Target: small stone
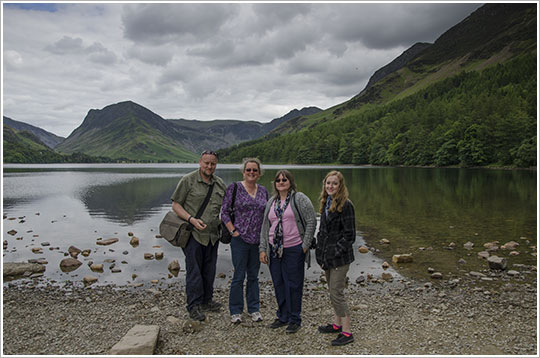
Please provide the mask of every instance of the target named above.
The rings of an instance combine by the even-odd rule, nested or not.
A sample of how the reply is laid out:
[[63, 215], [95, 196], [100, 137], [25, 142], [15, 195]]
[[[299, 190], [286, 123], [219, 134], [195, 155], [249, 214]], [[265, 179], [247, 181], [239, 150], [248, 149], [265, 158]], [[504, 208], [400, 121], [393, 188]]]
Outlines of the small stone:
[[42, 241], [41, 246], [47, 247], [45, 246], [50, 246], [50, 243], [48, 242], [43, 242]]
[[162, 252], [157, 252], [155, 253], [155, 257], [158, 261], [159, 260], [163, 259], [164, 255], [164, 253]]
[[443, 277], [442, 273], [438, 272], [435, 272], [431, 274], [431, 278], [434, 279], [442, 279]]
[[64, 258], [60, 263], [60, 267], [77, 267], [83, 264], [82, 263], [82, 262], [74, 258]]
[[180, 270], [180, 266], [178, 260], [173, 260], [173, 261], [169, 263], [168, 268], [169, 271], [178, 271]]
[[464, 248], [468, 250], [470, 250], [474, 247], [474, 243], [473, 243], [469, 241], [463, 245]]
[[68, 251], [71, 257], [76, 258], [77, 258], [79, 253], [81, 253], [81, 250], [78, 248], [74, 246], [70, 246], [68, 249]]
[[387, 272], [383, 272], [381, 276], [384, 281], [392, 281], [393, 279], [393, 275], [391, 273]]
[[185, 322], [182, 329], [184, 333], [196, 333], [201, 331], [202, 329], [202, 325], [199, 321], [189, 320]]
[[144, 253], [144, 259], [149, 260], [150, 260], [154, 259], [154, 255], [150, 253]]
[[485, 277], [485, 274], [478, 272], [472, 271], [468, 273], [470, 274], [468, 275], [475, 277]]
[[101, 246], [109, 245], [113, 244], [119, 241], [119, 239], [117, 238], [109, 238], [111, 239], [101, 240], [98, 239], [96, 242], [97, 245], [103, 245]]
[[172, 324], [176, 324], [180, 323], [180, 319], [176, 318], [178, 317], [171, 316], [167, 316], [166, 321]]
[[498, 249], [498, 241], [493, 241], [495, 242], [489, 242], [484, 244], [483, 246], [489, 251], [494, 251]]
[[467, 263], [467, 261], [462, 258], [461, 258], [457, 261], [459, 262], [457, 263], [462, 265]]
[[98, 278], [91, 276], [85, 276], [83, 279], [84, 283], [87, 284], [92, 284], [98, 281]]
[[134, 237], [134, 233], [132, 232], [128, 232], [128, 236], [132, 237], [133, 235]]
[[7, 233], [10, 235], [14, 236], [17, 232], [18, 231], [11, 229], [13, 230], [8, 231]]
[[358, 248], [358, 250], [360, 253], [364, 253], [364, 254], [369, 252], [369, 249], [367, 247], [363, 246], [362, 246]]
[[381, 239], [380, 242], [380, 244], [390, 244], [390, 241], [387, 239]]
[[521, 254], [517, 251], [512, 251], [508, 254], [511, 256], [517, 256]]
[[387, 269], [390, 267], [389, 263], [385, 261], [384, 263], [383, 261], [382, 268], [386, 270]]
[[35, 247], [31, 249], [32, 252], [36, 254], [41, 254], [43, 253], [43, 249], [39, 247]]
[[134, 236], [133, 236], [130, 241], [130, 245], [132, 245], [134, 247], [139, 245], [139, 238], [138, 238]]
[[221, 272], [221, 273], [218, 274], [217, 277], [222, 279], [226, 278], [226, 274]]
[[485, 259], [489, 258], [490, 255], [489, 252], [485, 251], [478, 252], [477, 256], [483, 259]]
[[505, 270], [507, 266], [507, 260], [504, 258], [503, 258], [493, 255], [488, 258], [488, 262], [490, 269], [501, 270]]
[[428, 273], [432, 273], [435, 272], [435, 269], [431, 267], [428, 267]]
[[515, 270], [510, 270], [506, 273], [510, 276], [519, 276], [519, 272]]
[[150, 281], [152, 282], [150, 283], [156, 284], [160, 281], [156, 279], [154, 279]]
[[408, 263], [413, 262], [413, 259], [412, 254], [402, 254], [398, 255], [393, 255], [392, 260], [395, 263]]
[[506, 250], [515, 250], [516, 247], [520, 244], [514, 241], [510, 241], [501, 246], [501, 249]]
[[94, 271], [103, 271], [103, 266], [105, 265], [101, 264], [91, 264], [90, 267], [91, 270]]
[[86, 249], [82, 251], [81, 250], [81, 255], [85, 256], [83, 257], [88, 257], [90, 255], [91, 251], [90, 249]]
[[132, 278], [133, 280], [139, 276], [136, 274], [132, 274]]

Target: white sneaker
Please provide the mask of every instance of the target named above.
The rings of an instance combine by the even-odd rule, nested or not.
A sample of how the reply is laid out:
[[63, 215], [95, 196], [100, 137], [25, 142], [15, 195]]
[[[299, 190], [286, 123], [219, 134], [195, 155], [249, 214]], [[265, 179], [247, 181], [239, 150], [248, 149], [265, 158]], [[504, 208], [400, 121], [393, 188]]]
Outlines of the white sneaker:
[[255, 312], [251, 313], [251, 317], [254, 322], [261, 322], [263, 319], [260, 313], [260, 312], [256, 311], [258, 312]]
[[231, 322], [235, 324], [238, 324], [242, 322], [241, 318], [241, 314], [235, 314], [231, 315]]

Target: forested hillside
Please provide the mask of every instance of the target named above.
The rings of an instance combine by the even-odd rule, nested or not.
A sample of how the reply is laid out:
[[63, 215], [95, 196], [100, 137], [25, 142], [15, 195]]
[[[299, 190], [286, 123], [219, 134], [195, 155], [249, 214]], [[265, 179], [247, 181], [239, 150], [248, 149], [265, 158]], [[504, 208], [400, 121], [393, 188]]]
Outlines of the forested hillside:
[[95, 163], [112, 162], [112, 159], [101, 157], [94, 157], [80, 153], [75, 153], [68, 155], [59, 154], [48, 147], [42, 142], [34, 134], [27, 131], [18, 131], [3, 124], [3, 152], [2, 154], [4, 163]]
[[409, 96], [385, 105], [364, 104], [360, 109], [333, 121], [329, 121], [312, 128], [266, 140], [248, 142], [221, 151], [222, 157], [226, 162], [237, 162], [247, 156], [257, 156], [267, 163], [331, 163], [384, 165], [487, 166], [491, 165], [528, 167], [536, 165], [537, 67], [536, 53], [527, 53], [507, 62], [484, 70], [463, 72], [431, 85]]

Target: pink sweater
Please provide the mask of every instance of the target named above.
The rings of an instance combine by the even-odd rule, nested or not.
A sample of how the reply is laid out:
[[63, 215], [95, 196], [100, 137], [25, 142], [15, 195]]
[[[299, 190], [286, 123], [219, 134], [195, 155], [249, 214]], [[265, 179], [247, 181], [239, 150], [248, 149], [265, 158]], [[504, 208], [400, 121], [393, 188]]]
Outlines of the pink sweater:
[[[295, 246], [302, 244], [302, 239], [300, 236], [297, 226], [295, 217], [289, 203], [283, 215], [283, 247], [287, 248]], [[277, 227], [278, 219], [274, 210], [275, 203], [272, 205], [268, 214], [268, 218], [270, 223], [269, 238], [269, 243], [273, 246], [273, 241], [276, 225]]]

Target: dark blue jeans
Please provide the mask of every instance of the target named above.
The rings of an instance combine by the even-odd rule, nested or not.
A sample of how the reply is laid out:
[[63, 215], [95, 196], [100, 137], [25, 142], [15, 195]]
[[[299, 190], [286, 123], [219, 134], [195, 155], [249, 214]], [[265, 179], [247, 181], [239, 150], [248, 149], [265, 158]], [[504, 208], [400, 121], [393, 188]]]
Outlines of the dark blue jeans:
[[212, 245], [211, 242], [206, 246], [199, 243], [191, 235], [186, 246], [183, 250], [185, 255], [186, 273], [186, 294], [187, 310], [189, 311], [196, 305], [211, 302], [213, 295], [213, 286], [216, 273], [216, 266], [219, 241]]
[[229, 306], [230, 314], [242, 314], [244, 306], [244, 296], [243, 291], [244, 281], [247, 275], [246, 290], [246, 300], [248, 313], [258, 312], [260, 310], [259, 295], [259, 286], [258, 275], [260, 266], [259, 255], [259, 245], [246, 243], [240, 236], [232, 238], [231, 244], [231, 251], [232, 261], [234, 268], [234, 272], [230, 288], [229, 297]]
[[301, 324], [301, 312], [304, 277], [304, 260], [305, 256], [301, 244], [296, 246], [288, 248], [284, 248], [281, 259], [274, 258], [271, 251], [270, 256], [269, 267], [274, 287], [276, 299], [278, 304], [277, 317], [281, 322]]

